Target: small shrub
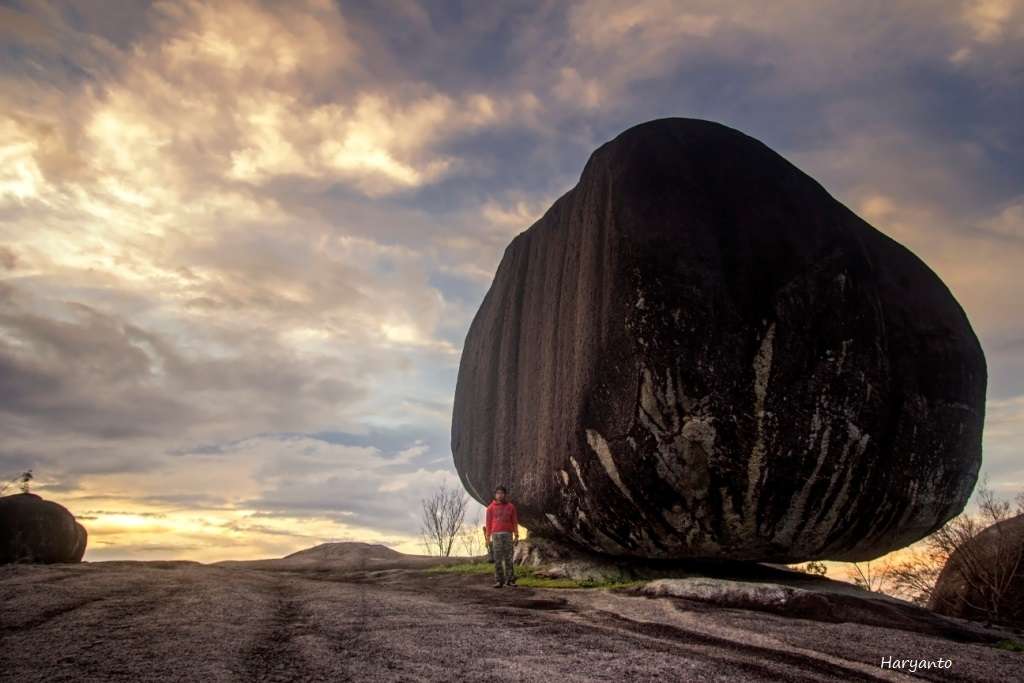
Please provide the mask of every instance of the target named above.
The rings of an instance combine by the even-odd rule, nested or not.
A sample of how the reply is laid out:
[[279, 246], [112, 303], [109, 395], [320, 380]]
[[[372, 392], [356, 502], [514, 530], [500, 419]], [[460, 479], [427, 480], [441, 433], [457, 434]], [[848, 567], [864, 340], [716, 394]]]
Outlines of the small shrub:
[[[516, 582], [519, 587], [542, 588], [622, 588], [640, 585], [645, 582], [621, 577], [606, 581], [583, 580], [579, 581], [569, 578], [556, 578], [539, 575], [538, 571], [535, 567], [515, 566]], [[494, 565], [490, 563], [460, 563], [462, 564], [441, 565], [430, 567], [426, 571], [430, 573], [475, 574], [489, 575], [494, 573]]]
[[996, 648], [1013, 652], [1024, 652], [1024, 644], [1010, 639], [1006, 639], [998, 642], [995, 645]]
[[427, 568], [426, 572], [433, 573], [447, 573], [470, 574], [482, 574], [493, 573], [493, 565], [485, 562], [483, 563], [467, 563], [440, 565]]
[[536, 588], [577, 588], [581, 585], [573, 579], [530, 576], [517, 574], [516, 581], [518, 586]]

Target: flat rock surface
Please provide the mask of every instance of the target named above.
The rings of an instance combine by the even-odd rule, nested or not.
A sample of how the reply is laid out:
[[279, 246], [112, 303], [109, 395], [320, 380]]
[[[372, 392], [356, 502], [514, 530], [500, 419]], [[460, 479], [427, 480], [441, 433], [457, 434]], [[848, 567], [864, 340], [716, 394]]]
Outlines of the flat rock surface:
[[328, 559], [296, 569], [294, 561], [265, 561], [259, 570], [240, 563], [206, 565], [193, 562], [91, 562], [56, 565], [8, 565], [0, 570], [0, 680], [35, 681], [105, 680], [302, 681], [484, 681], [764, 680], [781, 681], [911, 680], [909, 674], [879, 669], [880, 658], [953, 659], [951, 669], [918, 671], [917, 676], [933, 680], [1014, 680], [1021, 670], [1023, 655], [901, 630], [853, 623], [838, 623], [718, 606], [697, 600], [612, 590], [491, 588], [491, 576], [439, 574], [422, 571], [423, 558], [395, 554], [382, 569], [369, 551], [363, 564], [358, 552], [343, 553], [344, 563]]

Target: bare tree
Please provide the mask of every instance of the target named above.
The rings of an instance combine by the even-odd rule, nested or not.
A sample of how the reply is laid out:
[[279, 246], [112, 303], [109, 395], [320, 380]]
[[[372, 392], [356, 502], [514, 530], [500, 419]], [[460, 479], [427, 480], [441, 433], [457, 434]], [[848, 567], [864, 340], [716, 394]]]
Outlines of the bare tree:
[[31, 468], [19, 474], [10, 480], [5, 482], [0, 482], [0, 495], [2, 495], [11, 487], [17, 484], [23, 493], [28, 493], [30, 488], [29, 482], [34, 478]]
[[480, 517], [480, 513], [478, 510], [473, 519], [465, 524], [459, 532], [458, 538], [462, 549], [466, 556], [474, 557], [485, 553], [486, 549], [483, 532], [483, 527]]
[[890, 578], [891, 568], [891, 563], [887, 562], [880, 564], [876, 562], [873, 567], [871, 561], [863, 563], [856, 562], [852, 563], [854, 570], [853, 583], [868, 591], [872, 592], [885, 593], [886, 583]]
[[1024, 512], [1024, 492], [1018, 495], [1015, 502], [997, 500], [985, 480], [978, 490], [978, 515], [960, 515], [927, 539], [936, 558], [944, 560], [939, 571], [949, 563], [949, 569], [963, 584], [964, 590], [958, 592], [957, 598], [972, 613], [994, 622], [1003, 622], [1005, 600], [1024, 561], [1024, 545], [1020, 536], [1003, 523]]
[[929, 541], [930, 537], [924, 543], [923, 550], [912, 549], [898, 562], [891, 566], [892, 594], [921, 606], [928, 606], [940, 573], [948, 558], [947, 553], [936, 549]]
[[978, 510], [976, 514], [961, 514], [948, 522], [888, 568], [889, 593], [923, 606], [931, 604], [940, 574], [954, 555], [958, 558], [950, 569], [958, 574], [966, 589], [964, 593], [973, 596], [964, 598], [966, 605], [976, 612], [996, 621], [1000, 616], [1000, 607], [1016, 573], [1024, 562], [1024, 546], [1018, 538], [998, 527], [988, 535], [985, 543], [972, 543], [982, 532], [1018, 514], [1024, 514], [1024, 491], [1013, 502], [997, 500], [985, 477], [979, 485], [977, 491]]
[[23, 493], [30, 493], [30, 486], [29, 482], [34, 478], [31, 469], [29, 469], [21, 474], [19, 478], [20, 480], [20, 488]]
[[468, 498], [460, 489], [450, 489], [443, 483], [429, 498], [422, 500], [422, 526], [421, 531], [423, 543], [427, 550], [427, 554], [447, 557], [451, 555], [452, 547], [463, 524]]

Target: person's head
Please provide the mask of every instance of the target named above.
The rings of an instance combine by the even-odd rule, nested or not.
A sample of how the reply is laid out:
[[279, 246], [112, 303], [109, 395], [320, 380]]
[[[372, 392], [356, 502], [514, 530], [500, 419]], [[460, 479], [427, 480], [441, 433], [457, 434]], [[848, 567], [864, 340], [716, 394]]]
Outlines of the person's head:
[[494, 498], [500, 503], [506, 502], [507, 494], [507, 490], [502, 484], [496, 487], [494, 494]]

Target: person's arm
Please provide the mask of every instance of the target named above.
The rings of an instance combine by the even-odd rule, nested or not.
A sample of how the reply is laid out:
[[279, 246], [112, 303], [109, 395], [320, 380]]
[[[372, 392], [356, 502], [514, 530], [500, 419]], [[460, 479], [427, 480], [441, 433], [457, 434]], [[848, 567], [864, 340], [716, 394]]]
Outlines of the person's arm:
[[512, 506], [513, 539], [515, 543], [519, 540], [518, 527], [518, 523], [517, 510], [514, 504]]
[[492, 509], [488, 506], [485, 513], [485, 526], [484, 528], [485, 542], [489, 545], [491, 541], [490, 537], [492, 521]]

